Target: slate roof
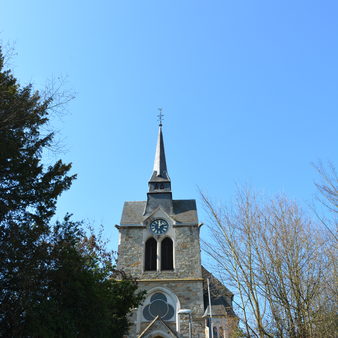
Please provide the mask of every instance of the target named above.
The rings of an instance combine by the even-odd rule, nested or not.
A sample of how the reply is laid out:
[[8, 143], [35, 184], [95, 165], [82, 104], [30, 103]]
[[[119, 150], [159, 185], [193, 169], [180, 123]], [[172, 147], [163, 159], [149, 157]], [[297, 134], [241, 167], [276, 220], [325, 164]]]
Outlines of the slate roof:
[[[187, 223], [198, 224], [198, 220], [196, 204], [196, 200], [173, 200], [173, 214], [168, 216], [173, 218], [177, 223]], [[144, 216], [145, 207], [147, 202], [145, 201], [138, 201], [134, 202], [125, 202], [124, 205], [120, 225], [140, 225], [147, 217]]]
[[[218, 316], [228, 316], [229, 314], [229, 309], [228, 309], [223, 305], [212, 305], [212, 315], [213, 317]], [[206, 307], [203, 317], [208, 317], [210, 313], [209, 306]]]
[[223, 284], [206, 269], [202, 265], [203, 290], [204, 307], [205, 311], [204, 316], [209, 315], [209, 303], [208, 296], [207, 279], [210, 278], [210, 294], [212, 310], [212, 314], [217, 316], [221, 316], [226, 314], [229, 316], [236, 316], [233, 310], [231, 305], [231, 301], [229, 302], [233, 297], [233, 293]]
[[156, 149], [154, 164], [153, 170], [153, 174], [150, 180], [151, 182], [162, 181], [170, 181], [169, 175], [168, 175], [165, 155], [164, 144], [162, 131], [162, 127], [160, 124], [158, 134], [158, 139]]

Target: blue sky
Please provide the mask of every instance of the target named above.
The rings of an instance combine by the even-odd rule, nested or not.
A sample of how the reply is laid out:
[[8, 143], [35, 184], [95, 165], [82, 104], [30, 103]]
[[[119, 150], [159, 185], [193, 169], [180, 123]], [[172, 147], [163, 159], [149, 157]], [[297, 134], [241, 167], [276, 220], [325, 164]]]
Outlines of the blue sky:
[[[157, 108], [162, 106], [165, 116], [163, 129], [169, 173], [172, 180], [173, 194], [176, 199], [199, 199], [198, 187], [216, 201], [229, 199], [233, 194], [237, 184], [249, 184], [257, 190], [270, 194], [282, 192], [299, 201], [310, 201], [315, 191], [313, 183], [317, 176], [310, 163], [320, 159], [337, 164], [338, 124], [338, 1], [267, 1], [200, 1], [196, 0], [176, 1], [84, 1], [0, 0], [0, 37], [3, 42], [14, 43], [17, 54], [11, 61], [11, 67], [22, 84], [32, 83], [39, 90], [50, 78], [67, 77], [65, 88], [77, 93], [61, 119], [52, 119], [64, 152], [55, 155], [73, 163], [73, 172], [78, 173], [78, 179], [59, 201], [58, 217], [69, 211], [78, 219], [85, 219], [96, 225], [102, 223], [114, 249], [117, 244], [117, 231], [113, 226], [119, 222], [124, 200], [145, 200], [147, 190], [147, 182], [151, 175], [157, 135]], [[200, 203], [200, 221], [207, 221]]]

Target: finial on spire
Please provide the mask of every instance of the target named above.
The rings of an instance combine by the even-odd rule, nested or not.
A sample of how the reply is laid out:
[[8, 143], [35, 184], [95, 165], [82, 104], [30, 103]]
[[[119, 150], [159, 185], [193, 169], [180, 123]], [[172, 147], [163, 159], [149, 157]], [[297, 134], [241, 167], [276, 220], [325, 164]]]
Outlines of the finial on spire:
[[158, 135], [157, 144], [156, 148], [154, 164], [152, 180], [156, 178], [157, 177], [159, 177], [161, 181], [166, 180], [170, 181], [167, 171], [166, 161], [164, 148], [164, 144], [162, 130], [161, 126], [162, 128], [163, 117], [162, 108], [159, 108], [160, 114], [159, 112], [158, 118], [159, 122]]
[[158, 108], [159, 112], [160, 113], [156, 116], [158, 117], [159, 126], [162, 127], [162, 125], [164, 114], [162, 112], [162, 108]]

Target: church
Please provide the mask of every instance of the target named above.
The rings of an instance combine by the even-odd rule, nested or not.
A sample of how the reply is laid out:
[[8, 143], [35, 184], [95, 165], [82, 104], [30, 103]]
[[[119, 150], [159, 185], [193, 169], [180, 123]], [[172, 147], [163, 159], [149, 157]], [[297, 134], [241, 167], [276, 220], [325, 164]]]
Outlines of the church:
[[209, 337], [231, 337], [231, 332], [237, 324], [237, 318], [232, 309], [233, 294], [201, 265], [200, 242], [200, 229], [202, 225], [198, 220], [196, 201], [191, 199], [185, 200], [174, 200], [172, 195], [171, 182], [168, 173], [164, 147], [161, 117], [160, 113], [160, 120], [153, 172], [148, 183], [147, 199], [143, 201], [124, 202], [120, 224], [116, 226], [119, 232], [118, 257], [118, 268], [137, 279], [139, 288], [147, 292], [146, 297], [142, 305], [134, 310], [130, 318], [131, 327], [126, 337], [130, 338]]

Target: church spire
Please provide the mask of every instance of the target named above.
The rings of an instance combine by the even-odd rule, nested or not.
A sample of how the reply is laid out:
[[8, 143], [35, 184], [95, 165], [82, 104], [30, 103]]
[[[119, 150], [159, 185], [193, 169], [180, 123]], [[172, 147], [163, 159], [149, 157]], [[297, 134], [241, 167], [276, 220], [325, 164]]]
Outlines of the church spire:
[[170, 179], [167, 172], [167, 168], [165, 154], [163, 137], [162, 130], [162, 123], [160, 123], [159, 126], [158, 137], [156, 149], [155, 156], [153, 171], [153, 178], [154, 176], [159, 177], [163, 179], [170, 180]]
[[159, 206], [160, 206], [170, 214], [172, 210], [172, 203], [171, 182], [167, 170], [162, 129], [162, 121], [163, 117], [162, 110], [160, 110], [159, 119], [159, 126], [157, 143], [155, 155], [154, 166], [152, 175], [148, 183], [149, 189], [147, 196], [147, 203], [145, 213], [146, 214], [150, 212]]
[[156, 148], [154, 164], [152, 177], [149, 182], [149, 192], [156, 190], [170, 191], [171, 187], [170, 186], [170, 179], [168, 174], [167, 169], [165, 154], [163, 137], [162, 128], [163, 117], [162, 108], [159, 108], [159, 114], [158, 116], [159, 126], [157, 144]]

